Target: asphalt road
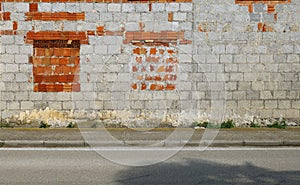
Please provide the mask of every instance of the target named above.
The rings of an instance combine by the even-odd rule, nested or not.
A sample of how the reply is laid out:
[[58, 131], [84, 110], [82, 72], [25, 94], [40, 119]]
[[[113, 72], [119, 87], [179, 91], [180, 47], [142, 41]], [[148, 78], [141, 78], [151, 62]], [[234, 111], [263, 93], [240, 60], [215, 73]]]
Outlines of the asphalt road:
[[[198, 151], [194, 148], [187, 148], [165, 161], [160, 163], [148, 166], [131, 166], [121, 165], [104, 158], [99, 155], [102, 150], [96, 152], [85, 148], [77, 148], [73, 149], [67, 148], [54, 149], [40, 148], [2, 148], [0, 151], [0, 184], [24, 185], [31, 184], [37, 185], [46, 184], [82, 184], [86, 185], [93, 184], [103, 184], [107, 185], [112, 184], [126, 184], [130, 185], [141, 184], [176, 184], [180, 185], [201, 184], [218, 184], [223, 185], [228, 184], [251, 185], [263, 184], [274, 185], [286, 185], [291, 184], [296, 185], [300, 184], [300, 148], [214, 148], [204, 151]], [[126, 160], [132, 158], [132, 154], [140, 152], [137, 150], [130, 154], [124, 154], [123, 159]], [[102, 151], [115, 153], [108, 148]], [[158, 154], [163, 151], [153, 151]]]

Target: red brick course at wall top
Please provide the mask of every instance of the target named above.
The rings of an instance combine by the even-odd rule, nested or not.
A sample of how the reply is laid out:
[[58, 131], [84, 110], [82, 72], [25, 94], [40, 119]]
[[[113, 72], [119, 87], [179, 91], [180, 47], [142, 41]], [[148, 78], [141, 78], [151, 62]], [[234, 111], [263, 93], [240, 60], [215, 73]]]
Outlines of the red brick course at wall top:
[[29, 2], [27, 3], [47, 2], [56, 3], [54, 2], [63, 3], [166, 3], [170, 2], [183, 3], [192, 2], [192, 0], [0, 0], [0, 2]]

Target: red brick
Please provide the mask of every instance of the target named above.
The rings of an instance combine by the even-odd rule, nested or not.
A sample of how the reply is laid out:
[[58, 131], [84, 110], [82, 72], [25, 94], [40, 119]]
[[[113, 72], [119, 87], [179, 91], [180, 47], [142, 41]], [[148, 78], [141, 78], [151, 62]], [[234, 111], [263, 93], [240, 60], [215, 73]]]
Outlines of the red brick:
[[88, 41], [87, 36], [85, 32], [65, 31], [38, 31], [40, 32], [29, 31], [26, 35], [26, 43], [28, 43], [33, 40], [79, 40], [80, 42], [81, 43], [88, 44]]
[[45, 49], [43, 48], [35, 48], [34, 56], [45, 56]]
[[42, 59], [41, 58], [33, 57], [32, 58], [32, 63], [35, 65], [41, 65], [42, 63]]
[[175, 81], [177, 79], [177, 75], [172, 75], [171, 81]]
[[38, 92], [47, 92], [47, 88], [46, 84], [38, 84], [37, 89]]
[[150, 75], [146, 75], [145, 78], [146, 81], [152, 81], [153, 79]]
[[141, 83], [141, 90], [145, 90], [147, 87], [145, 83]]
[[176, 88], [174, 84], [167, 84], [165, 89], [168, 90], [175, 90], [175, 88]]
[[68, 82], [73, 82], [74, 84], [74, 82], [78, 83], [79, 81], [79, 75], [68, 75], [67, 79], [68, 77]]
[[61, 66], [55, 66], [55, 68], [53, 72], [53, 73], [57, 75], [64, 74], [63, 71], [63, 67]]
[[29, 11], [32, 12], [37, 12], [38, 10], [38, 4], [36, 3], [30, 3], [29, 6]]
[[35, 84], [34, 87], [34, 92], [39, 92], [38, 85], [39, 84]]
[[47, 75], [51, 75], [53, 73], [53, 69], [52, 66], [47, 66], [49, 67], [44, 67], [44, 74]]
[[177, 53], [173, 50], [167, 50], [167, 52], [171, 55]]
[[80, 84], [76, 83], [78, 84], [72, 84], [72, 91], [75, 92], [80, 92]]
[[63, 70], [63, 74], [67, 75], [70, 74], [77, 74], [79, 72], [79, 68], [75, 66], [76, 67], [68, 66], [62, 66]]
[[104, 26], [99, 26], [96, 28], [97, 32], [101, 32], [104, 33]]
[[177, 79], [177, 75], [168, 74], [164, 76], [164, 80], [167, 81], [175, 81]]
[[137, 84], [136, 83], [131, 85], [132, 89], [136, 90], [137, 88]]
[[60, 66], [64, 65], [68, 65], [69, 63], [69, 58], [67, 57], [62, 57], [64, 58], [59, 58], [59, 65], [62, 65]]
[[73, 57], [73, 56], [69, 58], [69, 63], [67, 64], [76, 65], [76, 66], [79, 65], [80, 60], [79, 57]]
[[142, 57], [138, 57], [137, 55], [136, 60], [137, 63], [142, 63]]
[[56, 75], [44, 75], [42, 79], [43, 82], [48, 83], [53, 83], [58, 82], [58, 76]]
[[45, 67], [33, 67], [33, 73], [34, 75], [39, 74], [43, 75], [44, 73], [45, 75]]
[[151, 48], [150, 51], [151, 56], [152, 54], [155, 55], [157, 51], [157, 49], [155, 48]]
[[140, 48], [136, 48], [134, 49], [133, 50], [133, 54], [138, 54], [139, 56], [140, 52]]
[[168, 14], [168, 21], [171, 22], [173, 21], [173, 13], [171, 12], [169, 13]]
[[150, 72], [153, 72], [155, 69], [156, 68], [152, 65], [150, 65]]
[[[16, 35], [16, 31], [10, 30], [0, 30], [0, 35]], [[0, 19], [1, 21], [1, 16]], [[1, 15], [1, 14], [0, 13], [0, 15]]]
[[165, 89], [164, 85], [160, 84], [151, 84], [150, 86], [150, 90], [156, 90], [161, 91]]
[[156, 90], [160, 90], [160, 91], [165, 89], [164, 85], [160, 84], [157, 84], [156, 89]]
[[150, 41], [145, 43], [148, 45], [167, 46], [171, 43], [174, 44], [176, 44], [179, 39], [182, 40], [184, 39], [184, 33], [183, 31], [179, 32], [167, 31], [163, 31], [158, 33], [156, 32], [145, 32], [141, 31], [137, 32], [136, 31], [134, 32], [126, 32], [125, 37], [127, 38], [124, 40], [124, 44], [127, 44], [132, 43], [135, 45], [136, 45], [141, 42], [144, 42], [148, 40]]
[[57, 82], [64, 83], [70, 82], [68, 80], [68, 75], [57, 75]]
[[200, 23], [198, 26], [198, 31], [201, 32], [206, 32], [206, 31], [202, 26]]
[[26, 20], [34, 20], [51, 21], [59, 21], [66, 20], [73, 21], [84, 20], [85, 18], [85, 13], [79, 13], [61, 12], [27, 12], [26, 14], [25, 12]]
[[71, 56], [80, 56], [80, 49], [78, 48], [72, 48], [70, 49], [71, 53]]
[[139, 80], [143, 80], [143, 76], [142, 75], [138, 75], [137, 78]]
[[34, 75], [34, 83], [41, 83], [43, 79], [43, 75]]
[[51, 65], [59, 65], [60, 62], [60, 58], [53, 58], [52, 56], [51, 61]]
[[156, 90], [156, 84], [151, 84], [150, 86], [150, 90]]
[[157, 76], [159, 75], [155, 76], [155, 81], [161, 81], [162, 80], [161, 76]]
[[71, 48], [61, 48], [59, 49], [63, 50], [63, 56], [67, 57], [70, 56], [71, 56]]
[[16, 21], [13, 21], [13, 30], [17, 30], [18, 29], [18, 25]]
[[91, 30], [87, 30], [87, 35], [96, 35], [95, 32], [96, 31]]
[[12, 19], [10, 17], [11, 13], [9, 12], [0, 12], [0, 20], [6, 21]]
[[70, 84], [63, 84], [63, 91], [66, 92], [72, 92], [72, 85]]
[[56, 85], [54, 84], [46, 84], [46, 91], [49, 92], [57, 92], [56, 89]]
[[168, 66], [165, 68], [165, 72], [173, 72], [173, 66]]
[[138, 71], [138, 67], [136, 66], [132, 66], [132, 72], [137, 72]]
[[144, 29], [145, 25], [144, 23], [140, 22], [139, 23], [139, 27], [141, 31]]
[[123, 36], [124, 35], [124, 31], [112, 31], [114, 32], [110, 31], [106, 31], [105, 30], [104, 35], [111, 36]]
[[162, 66], [158, 67], [157, 72], [161, 73], [159, 72], [165, 72], [165, 68], [162, 64]]
[[155, 62], [155, 63], [159, 62], [160, 57], [155, 57], [147, 56], [146, 58], [146, 62]]
[[55, 84], [55, 92], [63, 92], [63, 84]]
[[53, 48], [47, 48], [43, 51], [45, 52], [44, 56], [53, 56]]
[[251, 14], [253, 11], [253, 5], [248, 5], [248, 10]]
[[51, 58], [47, 57], [42, 57], [44, 58], [41, 58], [42, 65], [46, 66], [50, 66], [51, 64]]
[[272, 27], [265, 24], [266, 23], [259, 22], [258, 25], [258, 32], [272, 32], [273, 30], [273, 28]]
[[28, 57], [28, 62], [29, 64], [33, 64], [33, 57], [31, 56]]

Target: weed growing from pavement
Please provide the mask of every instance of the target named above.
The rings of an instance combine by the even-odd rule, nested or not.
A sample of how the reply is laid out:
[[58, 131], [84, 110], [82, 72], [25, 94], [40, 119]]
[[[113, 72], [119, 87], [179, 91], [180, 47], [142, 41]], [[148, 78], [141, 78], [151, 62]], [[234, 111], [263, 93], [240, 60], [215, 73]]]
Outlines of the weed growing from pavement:
[[260, 128], [261, 126], [259, 124], [252, 122], [250, 124], [251, 129], [252, 128]]
[[267, 127], [272, 128], [274, 128], [285, 129], [287, 125], [286, 122], [286, 120], [285, 119], [281, 119], [281, 120], [274, 121], [271, 125], [267, 125]]
[[206, 121], [202, 122], [198, 123], [200, 122], [193, 122], [192, 125], [194, 127], [199, 127], [210, 128], [214, 129], [223, 128], [233, 128], [235, 127], [235, 123], [232, 119], [228, 119], [230, 120], [225, 121], [220, 124], [217, 124]]
[[43, 121], [41, 121], [39, 127], [40, 128], [49, 128], [51, 126], [49, 125]]
[[2, 122], [1, 120], [0, 125], [0, 127], [3, 128], [13, 128], [13, 126], [8, 122]]
[[202, 122], [194, 122], [192, 123], [192, 127], [200, 127], [209, 128], [216, 129], [220, 128], [220, 125], [216, 124], [206, 121]]
[[70, 122], [67, 126], [67, 128], [78, 128], [78, 125], [76, 123]]
[[231, 119], [228, 120], [221, 123], [221, 128], [234, 128], [235, 126], [235, 122]]
[[264, 119], [253, 121], [246, 125], [240, 125], [236, 123], [234, 119], [229, 119], [225, 121], [224, 121], [220, 124], [212, 123], [208, 121], [199, 122], [195, 121], [190, 125], [194, 128], [198, 127], [207, 128], [222, 128], [220, 129], [227, 128], [241, 128], [244, 126], [252, 128], [273, 128], [284, 129], [288, 127], [288, 121], [284, 118], [280, 117], [282, 118], [274, 118]]

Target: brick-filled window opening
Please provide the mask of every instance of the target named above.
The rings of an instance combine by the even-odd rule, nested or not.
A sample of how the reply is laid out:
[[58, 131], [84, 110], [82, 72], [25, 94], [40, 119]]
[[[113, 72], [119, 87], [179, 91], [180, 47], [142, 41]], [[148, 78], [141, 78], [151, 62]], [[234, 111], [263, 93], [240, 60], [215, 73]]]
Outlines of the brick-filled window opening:
[[80, 61], [79, 55], [80, 55], [80, 40], [34, 40], [33, 43], [34, 50], [32, 58], [33, 67], [34, 89], [35, 92], [69, 92], [73, 91], [77, 92], [80, 91], [79, 77]]
[[131, 60], [131, 68], [133, 80], [132, 89], [137, 90], [154, 90], [158, 91], [167, 90], [175, 90], [175, 83], [177, 76], [176, 76], [178, 69], [178, 51], [176, 47], [168, 44], [156, 45], [155, 44], [151, 45], [141, 44], [143, 45], [133, 45], [132, 55]]
[[179, 68], [178, 51], [178, 46], [183, 45], [191, 44], [193, 42], [190, 40], [186, 40], [183, 31], [175, 32], [171, 31], [153, 32], [148, 32], [138, 31], [136, 32], [126, 32], [126, 39], [124, 40], [124, 44], [130, 44], [132, 48], [131, 55], [130, 69], [132, 76], [132, 82], [131, 86], [133, 90], [148, 90], [157, 91], [172, 90], [176, 90], [176, 81]]
[[238, 4], [245, 6], [248, 6], [249, 10], [249, 12], [251, 12], [255, 11], [255, 7], [254, 9], [255, 4], [265, 4], [266, 6], [266, 12], [270, 13], [274, 13], [275, 12], [275, 8], [277, 4], [286, 4], [291, 3], [291, 0], [236, 0], [235, 3]]

